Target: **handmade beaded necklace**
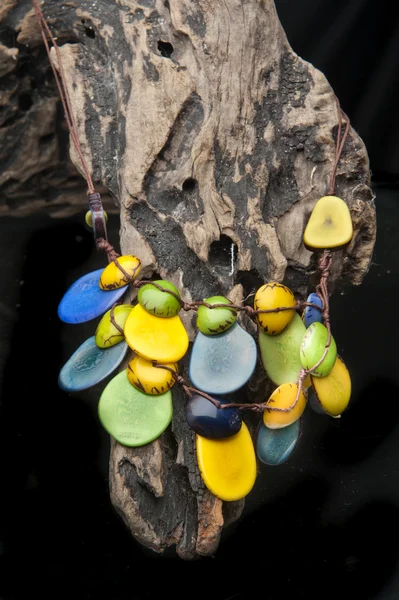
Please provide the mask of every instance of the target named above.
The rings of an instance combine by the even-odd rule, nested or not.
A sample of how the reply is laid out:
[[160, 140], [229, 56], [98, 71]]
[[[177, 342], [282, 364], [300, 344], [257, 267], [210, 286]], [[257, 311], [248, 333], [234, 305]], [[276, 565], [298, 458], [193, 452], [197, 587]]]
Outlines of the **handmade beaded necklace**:
[[[350, 242], [353, 231], [348, 204], [334, 195], [336, 171], [349, 131], [350, 123], [337, 102], [338, 126], [335, 160], [327, 195], [316, 203], [305, 229], [302, 241], [309, 250], [320, 253], [318, 261], [319, 283], [304, 303], [297, 300], [291, 290], [277, 281], [267, 282], [255, 292], [253, 306], [233, 304], [226, 296], [213, 296], [197, 302], [184, 303], [177, 288], [167, 280], [138, 280], [142, 265], [139, 257], [129, 255], [119, 256], [107, 240], [106, 216], [82, 152], [65, 80], [59, 49], [36, 0], [32, 0], [47, 52], [50, 57], [49, 37], [56, 51], [59, 73], [50, 60], [64, 109], [71, 139], [76, 148], [88, 186], [89, 211], [85, 219], [93, 228], [96, 247], [107, 254], [109, 265], [79, 278], [67, 291], [58, 306], [59, 319], [67, 323], [81, 323], [101, 317], [93, 335], [80, 346], [63, 367], [59, 375], [59, 387], [71, 393], [94, 386], [112, 375], [124, 360], [129, 360], [127, 367], [113, 377], [104, 388], [98, 404], [99, 420], [107, 432], [120, 444], [133, 447], [149, 444], [160, 436], [170, 424], [173, 412], [172, 387], [179, 384], [187, 395], [186, 418], [188, 426], [194, 431], [197, 462], [204, 484], [215, 496], [225, 501], [240, 500], [250, 492], [256, 480], [257, 460], [270, 465], [280, 465], [291, 456], [300, 434], [300, 420], [308, 402], [316, 410], [338, 418], [347, 407], [351, 396], [351, 379], [345, 363], [338, 354], [330, 323], [328, 286], [333, 250], [342, 248]], [[266, 374], [276, 388], [265, 402], [240, 404], [229, 401], [228, 395], [242, 388], [255, 371], [258, 351]], [[189, 381], [179, 374], [179, 362], [189, 350], [189, 338], [178, 313], [182, 311], [197, 311], [196, 325], [198, 330], [191, 350], [189, 364]], [[246, 410], [261, 413], [262, 420], [255, 442], [241, 415]], [[237, 319], [242, 312], [256, 322], [258, 333], [256, 342]], [[129, 286], [138, 289], [136, 305], [122, 302]]]

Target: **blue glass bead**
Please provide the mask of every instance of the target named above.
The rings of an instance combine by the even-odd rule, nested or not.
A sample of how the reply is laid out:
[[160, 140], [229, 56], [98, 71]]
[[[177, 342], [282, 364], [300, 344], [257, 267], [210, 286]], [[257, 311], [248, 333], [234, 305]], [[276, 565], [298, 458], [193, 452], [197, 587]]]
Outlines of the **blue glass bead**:
[[126, 290], [126, 286], [110, 291], [103, 291], [99, 286], [99, 280], [104, 269], [99, 269], [83, 276], [73, 283], [64, 295], [58, 307], [58, 315], [61, 320], [65, 322], [74, 324], [81, 323], [91, 320], [105, 313], [119, 300]]
[[257, 354], [256, 344], [252, 336], [236, 322], [231, 328], [220, 334], [209, 336], [198, 332], [192, 348], [189, 367], [189, 377], [194, 387], [210, 394], [228, 394], [242, 387], [251, 376], [256, 366]]
[[275, 466], [279, 465], [288, 460], [294, 450], [300, 434], [300, 418], [290, 425], [279, 429], [271, 429], [267, 427], [262, 423], [258, 432], [256, 448], [257, 455], [260, 461], [268, 465]]
[[[191, 429], [199, 435], [209, 439], [222, 439], [234, 435], [241, 429], [242, 421], [239, 410], [235, 408], [218, 409], [212, 402], [197, 394], [191, 397], [186, 406], [186, 415], [187, 421]], [[230, 401], [224, 400], [215, 397], [215, 399], [224, 404]]]
[[99, 348], [95, 342], [95, 338], [93, 335], [83, 343], [75, 352], [60, 371], [58, 381], [59, 387], [64, 390], [70, 392], [74, 392], [86, 389], [95, 385], [111, 374], [120, 364], [124, 358], [128, 349], [128, 345], [124, 342], [106, 349]]
[[[304, 312], [303, 320], [306, 328], [308, 328], [312, 323], [317, 322], [322, 323], [322, 312], [316, 308], [311, 306], [306, 306]], [[317, 305], [322, 309], [322, 301], [318, 294], [313, 292], [308, 296], [307, 301]]]

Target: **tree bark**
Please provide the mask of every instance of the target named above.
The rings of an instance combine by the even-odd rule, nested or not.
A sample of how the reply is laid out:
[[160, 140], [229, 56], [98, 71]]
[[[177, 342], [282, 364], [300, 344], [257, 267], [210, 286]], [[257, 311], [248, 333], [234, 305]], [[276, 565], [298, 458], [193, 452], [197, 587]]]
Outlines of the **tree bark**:
[[[335, 156], [338, 115], [334, 93], [323, 74], [296, 55], [287, 41], [272, 0], [123, 0], [60, 2], [46, 0], [44, 13], [58, 40], [83, 150], [96, 182], [105, 188], [120, 209], [121, 252], [137, 254], [144, 264], [143, 276], [157, 274], [177, 284], [185, 301], [198, 300], [221, 293], [241, 302], [267, 280], [283, 281], [301, 298], [314, 288], [316, 256], [303, 246], [303, 229], [317, 199], [326, 194]], [[111, 501], [139, 543], [159, 552], [172, 545], [183, 559], [215, 553], [224, 526], [239, 517], [245, 503], [223, 503], [204, 488], [196, 463], [193, 437], [184, 418], [185, 395], [173, 388], [174, 415], [172, 425], [157, 441], [135, 450], [111, 441], [110, 472]], [[28, 1], [12, 0], [0, 9], [0, 24], [16, 34], [16, 40], [0, 47], [0, 74], [7, 85], [0, 95], [0, 102], [8, 116], [0, 129], [3, 140], [3, 167], [0, 173], [0, 189], [4, 194], [45, 169], [56, 169], [58, 136], [46, 139], [55, 129], [55, 86], [42, 80], [46, 92], [33, 92], [37, 100], [21, 115], [21, 97], [27, 84], [17, 55], [28, 56], [42, 73], [46, 68], [40, 34]], [[369, 267], [376, 235], [375, 209], [366, 148], [355, 131], [351, 129], [338, 167], [336, 192], [350, 207], [355, 233], [349, 246], [334, 253], [331, 291], [336, 283], [360, 284]], [[260, 365], [250, 383], [239, 393], [250, 401], [264, 401], [269, 384]], [[32, 144], [15, 159], [15, 148], [22, 148], [14, 136], [23, 130]], [[181, 315], [192, 341], [195, 336], [192, 313]], [[82, 171], [73, 145], [69, 150], [74, 165]], [[241, 324], [255, 335], [253, 323], [241, 318]], [[245, 419], [254, 431], [255, 422], [245, 414]], [[32, 169], [26, 174], [26, 156]]]

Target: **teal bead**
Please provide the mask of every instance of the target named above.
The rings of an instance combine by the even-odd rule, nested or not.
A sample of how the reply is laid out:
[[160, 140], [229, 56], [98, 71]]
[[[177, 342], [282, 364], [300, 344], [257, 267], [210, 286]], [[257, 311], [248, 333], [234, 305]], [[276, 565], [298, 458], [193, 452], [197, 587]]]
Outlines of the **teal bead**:
[[[232, 309], [222, 307], [212, 308], [202, 305], [198, 307], [196, 324], [200, 332], [206, 335], [216, 335], [228, 330], [237, 321], [237, 312]], [[232, 304], [230, 300], [223, 296], [211, 296], [203, 301], [211, 305], [224, 304], [227, 306]]]
[[[139, 289], [138, 296], [138, 302], [146, 311], [158, 317], [165, 318], [173, 317], [177, 315], [181, 308], [181, 303], [175, 296], [170, 293], [162, 291], [151, 283], [148, 283]], [[171, 283], [165, 280], [157, 280], [153, 282], [164, 288], [173, 292], [180, 298], [179, 290]]]
[[261, 424], [258, 432], [256, 448], [257, 455], [260, 461], [267, 465], [276, 466], [286, 462], [293, 452], [296, 446], [300, 433], [300, 418], [290, 425], [279, 429], [271, 429]]
[[[314, 322], [307, 329], [302, 341], [300, 348], [300, 356], [302, 367], [308, 370], [313, 368], [323, 356], [328, 338], [328, 330], [324, 325], [318, 322]], [[316, 369], [311, 372], [311, 375], [317, 377], [323, 377], [328, 375], [332, 369], [335, 363], [337, 355], [337, 348], [333, 336], [331, 336], [330, 346], [325, 357], [320, 365]]]
[[123, 360], [127, 352], [128, 348], [127, 344], [124, 342], [106, 349], [100, 348], [96, 344], [94, 335], [82, 343], [79, 347], [65, 364], [61, 370], [58, 379], [58, 384], [61, 389], [68, 392], [74, 392], [84, 390], [93, 386], [102, 381], [115, 371]]

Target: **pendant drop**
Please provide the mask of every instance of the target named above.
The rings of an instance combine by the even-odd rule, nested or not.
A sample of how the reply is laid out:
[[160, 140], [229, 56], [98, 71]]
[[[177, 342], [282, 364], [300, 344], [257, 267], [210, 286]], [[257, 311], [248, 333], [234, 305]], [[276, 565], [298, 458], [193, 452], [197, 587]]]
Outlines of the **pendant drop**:
[[178, 362], [186, 353], [189, 345], [189, 341], [187, 333], [178, 315], [177, 316], [166, 318], [154, 316], [148, 312], [138, 303], [130, 313], [126, 321], [124, 331], [126, 340], [128, 344], [137, 354], [150, 361], [155, 361], [161, 364]]
[[170, 391], [158, 396], [147, 395], [129, 383], [126, 369], [113, 378], [105, 388], [100, 398], [98, 409], [99, 419], [103, 426], [114, 439], [123, 445], [134, 447], [145, 445], [158, 438], [168, 426], [172, 418], [172, 395]]
[[274, 466], [280, 465], [287, 461], [295, 449], [300, 433], [300, 418], [289, 426], [279, 429], [271, 429], [261, 423], [259, 429], [257, 438], [256, 449], [257, 455], [260, 461], [267, 465]]
[[70, 392], [74, 392], [90, 388], [103, 380], [116, 370], [124, 358], [128, 349], [128, 345], [124, 342], [116, 346], [105, 349], [99, 348], [95, 341], [95, 337], [93, 336], [85, 341], [75, 352], [66, 363], [59, 373], [58, 383], [61, 389]]
[[250, 334], [243, 329], [240, 324], [236, 323], [226, 331], [216, 335], [205, 335], [198, 331], [192, 348], [189, 367], [189, 377], [194, 387], [210, 394], [227, 394], [235, 391], [244, 386], [253, 373], [256, 365], [257, 355], [256, 343]]
[[66, 292], [60, 302], [58, 308], [58, 316], [64, 322], [72, 324], [76, 324], [86, 322], [96, 318], [107, 311], [122, 297], [126, 290], [126, 285], [118, 289], [110, 291], [103, 291], [99, 286], [99, 278], [104, 269], [99, 269], [83, 276], [73, 283]]
[[224, 439], [213, 440], [197, 435], [196, 440], [196, 450], [198, 465], [202, 478], [207, 488], [217, 497], [225, 501], [234, 501], [245, 497], [254, 486], [256, 478], [256, 456], [251, 436], [247, 426], [243, 421], [239, 433]]
[[259, 335], [258, 340], [262, 362], [266, 373], [273, 383], [277, 385], [281, 385], [285, 383], [294, 383], [298, 380], [298, 376], [302, 366], [300, 358], [300, 346], [306, 331], [306, 328], [300, 316], [295, 314], [289, 325], [278, 335], [272, 336], [268, 335], [259, 328]]

